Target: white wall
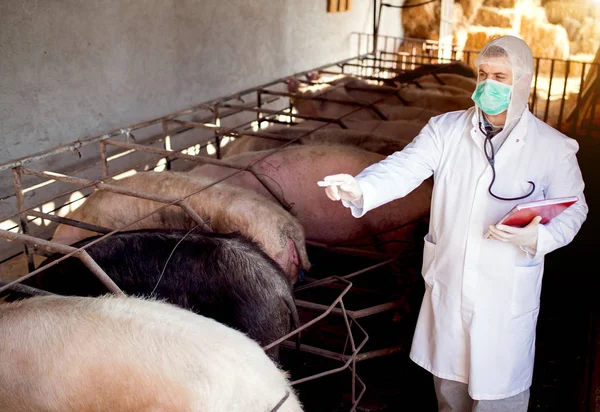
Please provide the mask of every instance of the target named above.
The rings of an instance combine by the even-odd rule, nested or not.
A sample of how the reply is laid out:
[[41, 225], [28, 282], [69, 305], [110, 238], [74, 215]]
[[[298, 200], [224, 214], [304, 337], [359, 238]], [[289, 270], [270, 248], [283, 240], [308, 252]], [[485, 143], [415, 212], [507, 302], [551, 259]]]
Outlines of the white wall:
[[[346, 58], [356, 53], [350, 37], [351, 31], [372, 31], [372, 0], [355, 0], [353, 10], [345, 13], [326, 14], [326, 0], [146, 0], [142, 1], [0, 0], [0, 147], [0, 163], [85, 137], [159, 116], [198, 103], [273, 80], [280, 77]], [[384, 15], [382, 33], [399, 35], [400, 30], [399, 11], [389, 9]]]

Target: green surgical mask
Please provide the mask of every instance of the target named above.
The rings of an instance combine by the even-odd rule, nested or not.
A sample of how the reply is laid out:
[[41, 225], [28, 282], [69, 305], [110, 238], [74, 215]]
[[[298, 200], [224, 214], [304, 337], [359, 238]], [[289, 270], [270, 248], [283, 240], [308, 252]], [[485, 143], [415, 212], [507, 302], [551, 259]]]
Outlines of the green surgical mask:
[[472, 96], [472, 99], [479, 108], [485, 113], [491, 115], [497, 115], [507, 110], [510, 102], [512, 89], [512, 85], [508, 85], [494, 80], [488, 79], [478, 84]]

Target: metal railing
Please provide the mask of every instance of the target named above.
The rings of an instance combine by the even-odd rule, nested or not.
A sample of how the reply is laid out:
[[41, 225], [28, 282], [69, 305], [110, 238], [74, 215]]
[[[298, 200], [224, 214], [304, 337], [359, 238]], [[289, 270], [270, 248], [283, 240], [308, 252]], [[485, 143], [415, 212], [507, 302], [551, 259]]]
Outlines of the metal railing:
[[[179, 206], [196, 224], [206, 225], [204, 217], [198, 215], [185, 200], [244, 171], [252, 173], [286, 209], [290, 207], [262, 177], [253, 171], [254, 166], [291, 144], [299, 142], [302, 137], [333, 123], [345, 128], [344, 121], [356, 112], [367, 109], [379, 114], [376, 103], [348, 103], [349, 112], [336, 118], [294, 114], [289, 99], [305, 98], [317, 101], [331, 101], [326, 96], [310, 96], [282, 91], [287, 85], [287, 78], [282, 78], [268, 84], [154, 119], [99, 135], [82, 139], [0, 165], [0, 172], [10, 172], [13, 177], [14, 193], [4, 194], [3, 200], [16, 200], [16, 210], [1, 219], [17, 218], [19, 233], [10, 230], [0, 230], [0, 238], [23, 244], [23, 256], [27, 256], [29, 273], [9, 281], [0, 279], [0, 292], [15, 290], [25, 293], [46, 293], [19, 283], [72, 256], [79, 258], [112, 293], [123, 294], [121, 290], [89, 255], [86, 249], [173, 205]], [[332, 277], [309, 284], [302, 289], [319, 287], [332, 282], [341, 282], [347, 286], [333, 303], [327, 304], [297, 300], [297, 307], [323, 312], [318, 317], [270, 344], [267, 348], [280, 343], [284, 346], [291, 345], [288, 339], [325, 318], [329, 314], [342, 317], [347, 328], [347, 346], [350, 350], [336, 353], [309, 345], [301, 345], [301, 350], [316, 355], [336, 359], [343, 363], [340, 367], [296, 380], [293, 384], [298, 384], [344, 370], [350, 370], [352, 374], [352, 411], [356, 408], [366, 388], [356, 373], [356, 362], [397, 352], [401, 347], [383, 348], [360, 354], [368, 338], [367, 332], [358, 324], [357, 319], [401, 307], [399, 302], [393, 301], [353, 311], [346, 310], [342, 299], [353, 284], [347, 280], [392, 263], [395, 258], [389, 254], [357, 248], [346, 244], [330, 245], [307, 242], [314, 247], [320, 247], [333, 252], [379, 258], [383, 262], [342, 277]], [[232, 173], [222, 179], [179, 198], [168, 198], [150, 192], [143, 188], [132, 190], [104, 182], [122, 171], [113, 171], [112, 162], [121, 162], [137, 154], [153, 155], [151, 162], [158, 158], [165, 159], [165, 169], [169, 170], [178, 162], [206, 163], [232, 169]], [[58, 215], [62, 205], [51, 211], [38, 210], [44, 203], [73, 194], [82, 188], [111, 191], [123, 195], [152, 200], [164, 204], [129, 224], [113, 228], [104, 228]], [[242, 167], [221, 159], [221, 143], [224, 138], [246, 135], [280, 140], [284, 144], [250, 166]], [[36, 227], [31, 224], [36, 218], [97, 232], [102, 235], [78, 249], [49, 241], [36, 235]], [[263, 131], [256, 125], [281, 123], [290, 124], [298, 120], [315, 120], [323, 124], [294, 139]], [[77, 156], [83, 148], [97, 150], [90, 163], [58, 172], [47, 171], [37, 165], [58, 156]], [[184, 153], [189, 144], [177, 145], [178, 136], [195, 129], [210, 131], [210, 138], [196, 142], [204, 148], [213, 143], [216, 149], [214, 156]], [[37, 198], [33, 204], [26, 204], [25, 191], [41, 184], [48, 186], [62, 184], [72, 185], [71, 189], [48, 198]], [[45, 255], [60, 252], [63, 256], [41, 267], [34, 268], [33, 254]], [[152, 126], [162, 126], [162, 133], [143, 142], [132, 135]], [[328, 71], [352, 62], [359, 63], [364, 56], [359, 56], [317, 69]], [[350, 325], [355, 325], [365, 335], [360, 343], [355, 342]], [[211, 112], [208, 117], [187, 121], [181, 117], [200, 112]], [[75, 176], [91, 170], [99, 170], [99, 177], [94, 179]], [[126, 169], [143, 170], [148, 163], [147, 159], [139, 164], [128, 164]], [[308, 77], [311, 71], [295, 74], [296, 78]], [[232, 127], [222, 126], [231, 119]], [[362, 388], [357, 394], [357, 383]], [[169, 130], [174, 124], [178, 129]], [[23, 177], [30, 179], [26, 184]]]
[[[596, 107], [600, 94], [600, 76], [597, 75], [599, 62], [558, 59], [534, 56], [534, 73], [529, 104], [530, 109], [534, 115], [558, 130], [574, 138], [581, 136], [600, 136], [600, 116]], [[359, 75], [388, 78], [399, 72], [414, 69], [423, 65], [456, 62], [461, 62], [472, 67], [478, 50], [462, 49], [455, 45], [447, 46], [441, 44], [437, 41], [381, 35], [377, 36], [377, 50], [372, 51], [373, 35], [365, 33], [353, 33], [357, 47], [357, 55], [364, 55], [359, 65], [343, 64], [344, 68], [350, 68], [345, 72]], [[451, 56], [445, 58], [441, 55]]]

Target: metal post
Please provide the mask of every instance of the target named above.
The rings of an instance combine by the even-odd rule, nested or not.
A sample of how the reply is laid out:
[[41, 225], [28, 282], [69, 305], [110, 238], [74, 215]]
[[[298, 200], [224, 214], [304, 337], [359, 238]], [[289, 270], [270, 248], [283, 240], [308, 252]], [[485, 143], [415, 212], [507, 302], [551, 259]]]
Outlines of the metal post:
[[551, 65], [549, 82], [547, 98], [546, 106], [543, 121], [547, 122], [548, 118], [549, 108], [551, 95], [551, 91], [553, 78], [554, 73], [555, 61], [553, 58], [551, 61]]
[[573, 122], [573, 126], [572, 133], [576, 135], [578, 128], [579, 124], [579, 112], [581, 107], [583, 87], [584, 86], [585, 78], [586, 65], [585, 61], [582, 65], [582, 71], [580, 81], [580, 85], [578, 94], [577, 99], [577, 103], [575, 108], [571, 114], [570, 118], [571, 117]]
[[[20, 225], [22, 233], [26, 235], [29, 233], [28, 226], [27, 215], [23, 212], [25, 211], [24, 198], [21, 179], [20, 170], [19, 166], [12, 169], [13, 178], [13, 182], [15, 190], [18, 212], [19, 210]], [[27, 257], [27, 262], [29, 272], [35, 270], [35, 265], [31, 248], [29, 248], [27, 244], [24, 244], [24, 252]]]
[[535, 109], [535, 105], [537, 98], [537, 85], [539, 73], [540, 62], [540, 58], [536, 58], [536, 64], [534, 81], [533, 94], [531, 107], [531, 111], [534, 115], [536, 114]]
[[100, 149], [101, 171], [101, 175], [103, 179], [107, 178], [109, 176], [108, 165], [106, 149], [106, 145], [104, 141], [100, 141]]
[[[168, 128], [168, 124], [166, 121], [162, 121], [163, 139], [163, 146], [166, 150], [171, 151], [170, 137], [169, 135]], [[165, 170], [171, 170], [171, 161], [169, 157], [165, 157]]]
[[378, 21], [377, 20], [377, 0], [373, 0], [373, 47], [372, 51], [373, 55], [375, 55], [377, 48]]
[[596, 78], [593, 87], [592, 85], [593, 90], [591, 94], [591, 104], [592, 104], [587, 136], [590, 136], [592, 131], [594, 128], [596, 110], [597, 102], [599, 97], [600, 83], [600, 73], [599, 66], [596, 66]]
[[213, 110], [213, 123], [215, 126], [214, 136], [215, 142], [216, 155], [217, 159], [221, 159], [220, 139], [220, 135], [217, 129], [217, 123], [219, 119], [219, 105], [218, 103], [214, 105]]
[[564, 80], [564, 84], [562, 96], [560, 109], [559, 116], [557, 123], [556, 128], [560, 131], [562, 124], [563, 115], [567, 85], [569, 77], [570, 67], [570, 61], [567, 61], [566, 64], [565, 76]]
[[74, 247], [47, 241], [46, 240], [23, 234], [19, 234], [4, 230], [0, 230], [0, 237], [9, 240], [21, 242], [29, 246], [33, 246], [42, 248], [47, 251], [53, 253], [61, 253], [65, 255], [13, 281], [6, 283], [0, 287], [0, 292], [9, 289], [13, 286], [41, 272], [47, 268], [55, 265], [66, 259], [69, 255], [79, 258], [102, 283], [106, 286], [108, 290], [118, 295], [125, 295], [121, 290], [114, 282], [104, 271], [89, 255], [82, 247], [78, 249]]

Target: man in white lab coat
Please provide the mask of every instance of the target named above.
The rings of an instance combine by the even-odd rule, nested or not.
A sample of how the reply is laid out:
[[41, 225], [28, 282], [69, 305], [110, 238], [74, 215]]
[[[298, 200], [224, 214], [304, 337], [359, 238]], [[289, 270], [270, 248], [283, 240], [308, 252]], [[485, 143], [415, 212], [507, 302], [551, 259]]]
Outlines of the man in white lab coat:
[[[425, 238], [422, 272], [426, 286], [410, 355], [412, 360], [433, 374], [440, 411], [511, 412], [527, 411], [534, 361], [535, 336], [545, 255], [571, 242], [585, 220], [588, 209], [583, 194], [584, 184], [576, 157], [578, 144], [533, 116], [527, 106], [533, 73], [533, 59], [529, 46], [517, 37], [505, 36], [489, 42], [477, 57], [478, 84], [473, 96], [475, 108], [448, 113], [432, 118], [415, 139], [402, 150], [367, 168], [355, 177], [345, 174], [324, 177], [331, 184], [324, 190], [332, 200], [342, 200], [356, 218], [377, 207], [408, 194], [430, 176], [434, 176], [429, 232]], [[547, 224], [541, 225], [537, 216], [523, 229], [494, 224], [518, 202], [578, 195], [579, 201]], [[488, 229], [492, 236], [486, 240]]]

